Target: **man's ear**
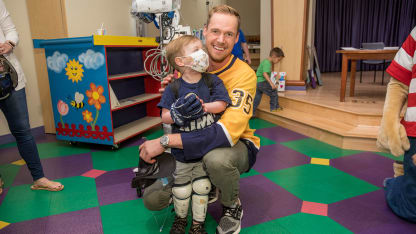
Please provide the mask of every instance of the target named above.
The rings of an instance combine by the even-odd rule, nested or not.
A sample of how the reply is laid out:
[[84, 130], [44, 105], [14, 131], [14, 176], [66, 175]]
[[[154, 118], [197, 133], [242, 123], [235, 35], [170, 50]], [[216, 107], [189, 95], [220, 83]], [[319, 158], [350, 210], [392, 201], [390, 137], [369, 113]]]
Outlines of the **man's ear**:
[[235, 44], [238, 42], [239, 36], [239, 30], [236, 35], [235, 41], [234, 45]]

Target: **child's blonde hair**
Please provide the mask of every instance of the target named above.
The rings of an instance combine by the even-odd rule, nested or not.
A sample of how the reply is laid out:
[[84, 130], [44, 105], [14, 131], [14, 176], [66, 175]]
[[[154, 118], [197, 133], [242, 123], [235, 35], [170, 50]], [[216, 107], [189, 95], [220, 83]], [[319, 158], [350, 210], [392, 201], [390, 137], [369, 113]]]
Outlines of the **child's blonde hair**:
[[194, 41], [200, 40], [196, 37], [191, 35], [184, 35], [172, 41], [165, 47], [166, 55], [167, 59], [171, 66], [175, 68], [176, 70], [180, 71], [179, 66], [175, 63], [175, 58], [178, 57], [184, 56], [184, 49], [183, 51], [184, 46]]

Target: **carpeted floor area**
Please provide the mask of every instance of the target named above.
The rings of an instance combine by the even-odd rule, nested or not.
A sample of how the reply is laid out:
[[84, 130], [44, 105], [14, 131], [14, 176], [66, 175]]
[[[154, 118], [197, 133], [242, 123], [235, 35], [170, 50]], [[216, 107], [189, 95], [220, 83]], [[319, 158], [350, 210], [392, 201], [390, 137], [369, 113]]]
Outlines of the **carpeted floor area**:
[[[261, 148], [255, 165], [251, 171], [242, 175], [240, 186], [244, 214], [241, 233], [403, 233], [415, 233], [416, 225], [402, 220], [391, 213], [385, 202], [382, 184], [383, 178], [393, 176], [392, 165], [394, 157], [388, 154], [348, 150], [344, 150], [280, 127], [260, 119], [251, 119], [250, 126], [257, 129], [256, 133], [261, 139]], [[59, 181], [66, 185], [62, 192], [30, 191], [31, 177], [14, 143], [0, 145], [0, 171], [5, 181], [5, 191], [0, 197], [0, 233], [158, 233], [163, 225], [162, 233], [168, 233], [174, 217], [171, 208], [156, 212], [148, 211], [136, 194], [136, 190], [129, 187], [134, 174], [132, 170], [138, 163], [138, 145], [144, 140], [138, 137], [122, 144], [120, 149], [112, 151], [109, 147], [89, 144], [70, 145], [65, 142], [57, 141], [53, 134], [35, 137], [46, 176]], [[209, 206], [206, 224], [207, 233], [214, 233], [222, 210], [218, 201]], [[156, 129], [142, 135], [148, 139], [153, 139], [162, 135], [162, 129]]]

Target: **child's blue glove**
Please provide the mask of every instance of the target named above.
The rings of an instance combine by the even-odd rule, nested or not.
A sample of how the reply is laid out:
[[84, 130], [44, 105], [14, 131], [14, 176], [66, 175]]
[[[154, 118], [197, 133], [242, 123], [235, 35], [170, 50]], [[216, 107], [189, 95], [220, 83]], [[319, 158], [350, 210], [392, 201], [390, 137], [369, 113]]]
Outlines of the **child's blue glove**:
[[203, 116], [204, 112], [203, 111], [202, 105], [195, 93], [190, 93], [182, 97], [178, 98], [172, 105], [170, 109], [171, 116], [174, 122], [179, 126], [183, 126], [185, 123], [187, 121], [199, 118], [199, 117]]

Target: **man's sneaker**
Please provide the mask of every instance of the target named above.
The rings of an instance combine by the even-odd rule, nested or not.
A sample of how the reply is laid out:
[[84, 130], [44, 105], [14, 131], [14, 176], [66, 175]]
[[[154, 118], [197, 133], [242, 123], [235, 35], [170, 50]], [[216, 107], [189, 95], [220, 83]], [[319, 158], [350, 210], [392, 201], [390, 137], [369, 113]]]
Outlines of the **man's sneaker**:
[[181, 218], [177, 216], [175, 216], [175, 219], [171, 228], [170, 233], [171, 234], [185, 234], [185, 230], [187, 225], [187, 219], [185, 218]]
[[241, 207], [241, 203], [238, 199], [238, 203], [235, 208], [232, 208], [223, 206], [223, 213], [218, 226], [217, 225], [216, 233], [219, 234], [237, 234], [240, 232], [241, 228], [241, 221], [243, 214], [242, 205]]
[[204, 222], [197, 222], [195, 223], [193, 222], [190, 229], [189, 234], [207, 234], [207, 232], [205, 230], [204, 226]]
[[210, 204], [218, 200], [219, 191], [212, 183], [211, 189], [208, 195], [208, 204]]

